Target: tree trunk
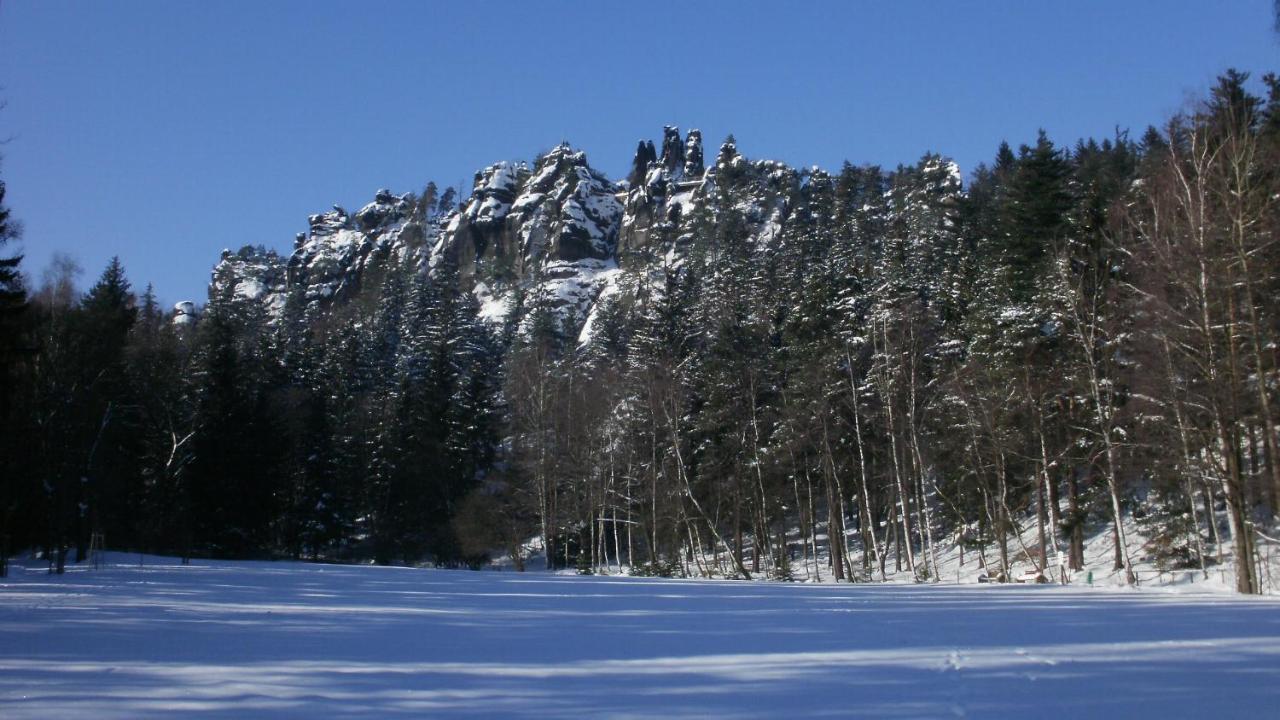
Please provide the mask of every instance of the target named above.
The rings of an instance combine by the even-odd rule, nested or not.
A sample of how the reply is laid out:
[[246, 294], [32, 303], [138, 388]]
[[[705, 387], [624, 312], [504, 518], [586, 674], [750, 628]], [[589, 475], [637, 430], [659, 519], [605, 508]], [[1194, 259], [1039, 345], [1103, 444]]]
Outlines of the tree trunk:
[[[863, 541], [863, 567], [869, 568], [870, 561], [879, 557], [882, 553], [872, 517], [866, 457], [861, 427], [861, 417], [858, 387], [854, 377], [851, 353], [846, 345], [846, 366], [849, 381], [851, 401], [853, 410], [855, 443], [859, 461], [859, 477], [860, 481], [859, 502], [862, 515]], [[881, 581], [885, 580], [882, 561], [881, 564]]]

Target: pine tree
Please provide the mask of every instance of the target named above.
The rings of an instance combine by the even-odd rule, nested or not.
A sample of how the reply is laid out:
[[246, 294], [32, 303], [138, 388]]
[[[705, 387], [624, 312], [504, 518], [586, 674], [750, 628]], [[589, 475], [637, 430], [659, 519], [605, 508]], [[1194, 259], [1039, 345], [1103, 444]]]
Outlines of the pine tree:
[[439, 203], [441, 198], [438, 188], [434, 182], [428, 182], [419, 198], [419, 201], [415, 210], [415, 214], [419, 220], [426, 220], [440, 213], [440, 209]]

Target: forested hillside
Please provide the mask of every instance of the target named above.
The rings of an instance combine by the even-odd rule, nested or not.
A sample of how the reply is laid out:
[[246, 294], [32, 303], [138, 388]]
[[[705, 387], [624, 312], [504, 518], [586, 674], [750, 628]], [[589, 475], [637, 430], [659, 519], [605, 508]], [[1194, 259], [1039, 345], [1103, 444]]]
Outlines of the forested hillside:
[[[11, 275], [18, 261], [0, 261], [0, 351], [4, 356], [0, 530], [11, 552], [36, 547], [59, 569], [101, 533], [108, 547], [187, 555], [477, 565], [505, 553], [519, 566], [536, 536], [552, 565], [590, 572], [619, 564], [637, 573], [792, 579], [795, 562], [822, 557], [835, 580], [936, 579], [938, 553], [959, 544], [1005, 577], [1017, 557], [1046, 569], [1060, 553], [1080, 568], [1085, 536], [1107, 527], [1114, 535], [1115, 567], [1128, 572], [1141, 554], [1169, 567], [1204, 568], [1235, 558], [1236, 589], [1259, 593], [1256, 545], [1275, 535], [1280, 507], [1280, 301], [1280, 79], [1228, 72], [1194, 108], [1144, 132], [1069, 144], [1042, 135], [1004, 146], [966, 178], [945, 156], [929, 154], [910, 165], [799, 169], [742, 155], [732, 136], [704, 153], [702, 133], [666, 128], [661, 142], [641, 141], [629, 177], [611, 181], [565, 144], [527, 163], [503, 162], [476, 173], [473, 187], [378, 193], [370, 205], [315, 214], [287, 257], [254, 245], [222, 253], [205, 303], [167, 312], [114, 261], [81, 297], [69, 261], [38, 283]], [[1135, 519], [1149, 543], [1128, 539], [1122, 518]]]

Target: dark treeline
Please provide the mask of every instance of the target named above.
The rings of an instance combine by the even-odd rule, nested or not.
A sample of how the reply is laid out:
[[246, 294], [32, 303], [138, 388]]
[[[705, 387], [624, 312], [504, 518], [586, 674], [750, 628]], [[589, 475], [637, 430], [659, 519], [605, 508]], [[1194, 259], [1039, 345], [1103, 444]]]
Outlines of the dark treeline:
[[[1204, 569], [1233, 557], [1240, 592], [1261, 591], [1257, 546], [1273, 532], [1280, 502], [1278, 298], [1280, 280], [1280, 80], [1265, 77], [1266, 99], [1250, 93], [1245, 75], [1228, 71], [1198, 107], [1142, 134], [1059, 147], [1043, 135], [1016, 150], [1006, 145], [962, 187], [953, 165], [934, 154], [892, 171], [846, 164], [838, 173], [779, 171], [775, 163], [747, 162], [728, 140], [707, 172], [715, 176], [685, 216], [654, 225], [654, 242], [621, 254], [619, 280], [592, 312], [590, 342], [579, 342], [580, 325], [538, 294], [522, 295], [504, 326], [484, 322], [455, 258], [388, 255], [365, 272], [358, 293], [321, 313], [294, 287], [275, 313], [217, 280], [198, 323], [175, 324], [147, 290], [138, 296], [115, 261], [81, 297], [57, 271], [26, 299], [14, 263], [0, 265], [5, 375], [1, 520], [11, 548], [43, 548], [57, 567], [101, 532], [111, 547], [184, 554], [473, 565], [502, 550], [522, 566], [529, 539], [540, 536], [551, 565], [641, 573], [872, 580], [903, 572], [936, 579], [940, 552], [957, 546], [996, 575], [1016, 564], [1046, 570], [1060, 554], [1080, 569], [1086, 536], [1105, 529], [1114, 537], [1114, 568], [1129, 579], [1139, 555], [1169, 567]], [[773, 192], [786, 217], [770, 237], [754, 232], [743, 198]], [[429, 193], [415, 202], [417, 221], [441, 224], [454, 211]], [[657, 164], [657, 152], [643, 144], [632, 186]]]
[[494, 412], [498, 354], [455, 282], [411, 282], [409, 268], [389, 268], [375, 307], [346, 307], [351, 317], [334, 314], [320, 322], [294, 312], [294, 297], [286, 301], [280, 322], [270, 323], [265, 308], [222, 293], [211, 296], [197, 325], [176, 324], [157, 306], [149, 288], [137, 299], [115, 259], [83, 298], [55, 290], [70, 283], [61, 276], [32, 300], [25, 319], [37, 349], [22, 368], [9, 452], [22, 472], [6, 474], [6, 530], [17, 538], [18, 547], [33, 544], [51, 549], [51, 561], [61, 565], [69, 548], [81, 559], [94, 532], [116, 547], [227, 557], [374, 558], [382, 562], [461, 558], [447, 521], [482, 469], [492, 467], [498, 419]]

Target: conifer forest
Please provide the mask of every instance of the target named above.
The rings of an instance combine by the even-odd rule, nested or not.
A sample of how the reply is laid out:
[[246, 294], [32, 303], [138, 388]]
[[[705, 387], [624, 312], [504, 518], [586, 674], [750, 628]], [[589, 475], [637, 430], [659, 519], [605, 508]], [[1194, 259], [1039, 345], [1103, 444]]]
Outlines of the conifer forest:
[[100, 542], [113, 549], [189, 557], [480, 567], [497, 558], [589, 573], [854, 582], [939, 579], [938, 555], [955, 549], [998, 581], [1028, 563], [1047, 575], [1082, 566], [1086, 537], [1109, 534], [1117, 573], [1133, 583], [1138, 559], [1200, 573], [1227, 564], [1239, 593], [1262, 593], [1268, 580], [1263, 557], [1280, 533], [1280, 78], [1225, 70], [1211, 90], [1171, 117], [1100, 139], [1024, 137], [999, 146], [986, 164], [965, 171], [939, 153], [893, 168], [849, 164], [825, 170], [750, 158], [732, 136], [704, 150], [702, 133], [666, 127], [659, 141], [640, 141], [628, 177], [609, 179], [566, 143], [525, 162], [501, 162], [477, 172], [469, 188], [427, 183], [417, 192], [380, 191], [357, 212], [336, 207], [312, 216], [288, 254], [253, 245], [222, 251], [205, 297], [171, 307], [117, 260], [78, 287], [76, 261], [63, 257], [41, 275], [15, 252], [21, 210], [0, 204], [0, 555], [39, 551], [56, 573]]

